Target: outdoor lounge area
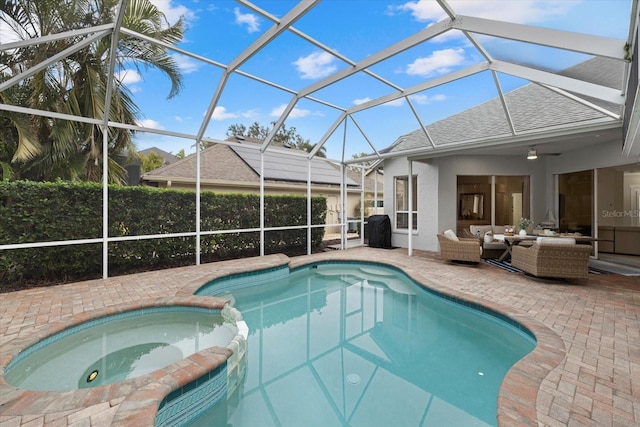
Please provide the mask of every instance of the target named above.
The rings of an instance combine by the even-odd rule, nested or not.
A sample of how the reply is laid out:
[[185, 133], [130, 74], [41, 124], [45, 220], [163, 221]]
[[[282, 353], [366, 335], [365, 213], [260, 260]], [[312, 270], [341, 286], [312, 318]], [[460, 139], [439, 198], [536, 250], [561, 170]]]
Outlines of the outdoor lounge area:
[[[481, 263], [475, 266], [463, 266], [442, 262], [436, 253], [418, 251], [410, 258], [404, 249], [384, 249], [358, 248], [293, 258], [272, 256], [130, 275], [43, 288], [36, 288], [2, 295], [0, 299], [0, 359], [4, 361], [13, 343], [21, 337], [36, 334], [45, 325], [60, 322], [72, 314], [76, 315], [98, 309], [112, 311], [125, 304], [140, 304], [163, 297], [174, 298], [187, 294], [194, 284], [218, 276], [247, 270], [247, 264], [256, 269], [266, 268], [285, 262], [294, 266], [314, 260], [338, 259], [359, 260], [379, 260], [400, 267], [417, 280], [438, 291], [498, 310], [520, 322], [535, 333], [538, 342], [536, 350], [510, 370], [500, 389], [497, 413], [499, 426], [536, 426], [595, 425], [626, 426], [637, 425], [639, 416], [638, 391], [640, 387], [638, 359], [640, 282], [637, 277], [614, 275], [595, 275], [569, 282], [550, 282], [512, 273]], [[109, 388], [110, 397], [86, 391], [80, 400], [65, 399], [63, 394], [56, 400], [44, 398], [42, 392], [18, 391], [0, 382], [0, 424], [5, 426], [58, 425], [90, 425], [111, 426], [152, 425], [158, 404], [167, 390], [163, 387], [147, 387], [138, 391]], [[187, 379], [192, 368], [185, 364], [182, 369], [168, 374]]]
[[[635, 0], [556, 2], [425, 0], [352, 1], [290, 0], [94, 0], [89, 2], [4, 1], [0, 15], [0, 427], [67, 426], [370, 426], [640, 426], [640, 3]], [[109, 340], [110, 327], [129, 333], [113, 347]], [[66, 383], [46, 373], [56, 367]], [[152, 157], [151, 146], [172, 159]], [[91, 359], [85, 348], [98, 342]]]

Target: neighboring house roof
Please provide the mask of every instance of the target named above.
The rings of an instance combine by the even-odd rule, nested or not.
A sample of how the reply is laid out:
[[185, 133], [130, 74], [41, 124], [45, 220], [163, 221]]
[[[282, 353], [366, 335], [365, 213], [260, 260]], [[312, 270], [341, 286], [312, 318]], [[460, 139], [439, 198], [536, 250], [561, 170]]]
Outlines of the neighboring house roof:
[[172, 154], [156, 147], [152, 147], [138, 151], [138, 153], [147, 156], [152, 152], [154, 152], [158, 155], [163, 158], [164, 165], [170, 164], [174, 163], [180, 159]]
[[[599, 111], [537, 84], [530, 83], [504, 95], [516, 132], [520, 132], [566, 125], [577, 125], [592, 121], [615, 121], [615, 119]], [[486, 102], [426, 126], [428, 134], [436, 146], [443, 146], [449, 144], [491, 138], [512, 136], [505, 112], [500, 99], [497, 97]], [[603, 58], [594, 58], [557, 73], [564, 76], [584, 79], [590, 82], [618, 89], [622, 89], [623, 65], [619, 61]], [[431, 146], [423, 130], [419, 129], [408, 134], [401, 136], [389, 147], [380, 151], [390, 152]], [[581, 98], [617, 114], [622, 114], [622, 106], [582, 96]]]
[[[214, 181], [219, 180], [239, 182], [246, 182], [259, 183], [259, 177], [253, 170], [226, 145], [215, 144], [202, 151], [200, 161], [200, 178], [205, 181]], [[196, 155], [192, 154], [174, 163], [145, 173], [142, 177], [143, 181], [163, 181], [178, 180], [182, 179], [195, 181], [196, 171]]]
[[[241, 142], [233, 145], [215, 144], [200, 152], [200, 176], [202, 181], [207, 183], [224, 182], [252, 183], [259, 184], [260, 175], [260, 152], [248, 144], [262, 144], [261, 140], [249, 138], [231, 140]], [[306, 152], [293, 148], [285, 148], [281, 146], [264, 152], [264, 179], [268, 182], [283, 182], [303, 185], [307, 183], [308, 163]], [[196, 161], [196, 155], [192, 154], [173, 163], [143, 174], [142, 180], [147, 182], [152, 181], [195, 181]], [[340, 183], [340, 168], [332, 162], [324, 158], [314, 157], [311, 161], [311, 183], [338, 186]], [[350, 187], [359, 187], [361, 182], [360, 173], [347, 170], [345, 182]], [[374, 182], [372, 178], [365, 177], [365, 191], [374, 191]], [[382, 183], [378, 182], [378, 192], [382, 192]]]
[[[372, 193], [376, 192], [376, 189], [374, 176], [377, 176], [378, 180], [377, 190], [378, 194], [383, 192], [383, 179], [381, 175], [381, 170], [377, 171], [380, 173], [378, 175], [370, 174], [371, 170], [365, 172], [364, 184], [364, 188], [365, 192]], [[361, 182], [361, 172], [358, 170], [352, 170], [347, 167], [346, 173], [347, 177], [355, 182], [360, 186]]]
[[[289, 154], [283, 151], [279, 151], [273, 150], [268, 150], [263, 153], [264, 157], [264, 180], [291, 182], [306, 183], [309, 169], [309, 162], [306, 157]], [[331, 162], [322, 158], [314, 157], [311, 161], [311, 182], [318, 184], [340, 185], [341, 182], [339, 168]], [[261, 167], [261, 156], [259, 151], [245, 146], [231, 146], [230, 148], [239, 156], [259, 175]], [[345, 182], [350, 186], [358, 186], [358, 184], [347, 177]], [[288, 150], [302, 151], [289, 148]]]

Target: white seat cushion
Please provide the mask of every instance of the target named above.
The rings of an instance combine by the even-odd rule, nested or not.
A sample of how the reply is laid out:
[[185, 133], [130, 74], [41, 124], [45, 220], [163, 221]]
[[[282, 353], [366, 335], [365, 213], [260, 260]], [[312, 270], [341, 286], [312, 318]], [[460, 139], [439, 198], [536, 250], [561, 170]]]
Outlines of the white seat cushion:
[[493, 228], [494, 235], [495, 234], [504, 234], [505, 231], [507, 227], [503, 225], [495, 225]]
[[443, 235], [448, 238], [455, 241], [459, 241], [459, 239], [453, 230], [449, 229], [445, 231], [444, 231]]
[[535, 242], [540, 245], [575, 245], [577, 241], [573, 238], [550, 237], [549, 237], [538, 237]]

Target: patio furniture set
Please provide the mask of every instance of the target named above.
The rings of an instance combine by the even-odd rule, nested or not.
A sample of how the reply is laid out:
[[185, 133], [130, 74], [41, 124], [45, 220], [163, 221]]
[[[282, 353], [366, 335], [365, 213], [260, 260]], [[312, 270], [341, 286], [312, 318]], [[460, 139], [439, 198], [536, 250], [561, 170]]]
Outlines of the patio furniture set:
[[[440, 246], [440, 256], [446, 260], [478, 263], [483, 258], [497, 258], [500, 263], [511, 258], [511, 265], [533, 276], [573, 279], [578, 278], [586, 278], [588, 274], [588, 263], [592, 248], [590, 244], [594, 239], [588, 236], [549, 233], [540, 236], [532, 235], [504, 235], [504, 226], [501, 233], [490, 235], [494, 228], [490, 226], [471, 226], [469, 231], [464, 232], [465, 237], [458, 237], [451, 229], [437, 235]], [[482, 230], [475, 227], [488, 227], [492, 230], [482, 234]], [[496, 256], [497, 251], [500, 255]]]

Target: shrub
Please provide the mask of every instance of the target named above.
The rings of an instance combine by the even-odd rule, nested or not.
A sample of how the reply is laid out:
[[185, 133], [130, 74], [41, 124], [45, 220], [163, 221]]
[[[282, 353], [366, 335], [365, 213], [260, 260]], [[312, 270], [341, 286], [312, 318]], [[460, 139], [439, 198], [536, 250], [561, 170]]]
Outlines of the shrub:
[[[98, 183], [44, 182], [0, 182], [0, 244], [30, 243], [63, 240], [98, 239], [102, 237], [102, 187]], [[193, 191], [160, 189], [149, 187], [109, 186], [108, 235], [114, 237], [194, 232], [196, 195]], [[102, 272], [102, 242], [67, 246], [4, 250], [0, 251], [0, 285], [28, 282], [57, 282], [100, 277]], [[162, 239], [146, 239], [112, 242], [108, 244], [109, 274], [116, 275], [131, 272], [195, 264], [195, 235]], [[260, 196], [243, 194], [218, 194], [204, 191], [201, 195], [201, 232], [260, 228]], [[201, 262], [260, 255], [260, 232], [206, 234], [201, 237]], [[307, 225], [307, 205], [305, 196], [265, 196], [265, 227]], [[292, 255], [306, 253], [306, 229], [269, 231], [265, 233], [265, 253], [283, 252]], [[312, 224], [323, 224], [326, 211], [326, 198], [312, 197]], [[321, 246], [324, 228], [314, 228], [312, 232], [312, 247], [317, 249]]]

